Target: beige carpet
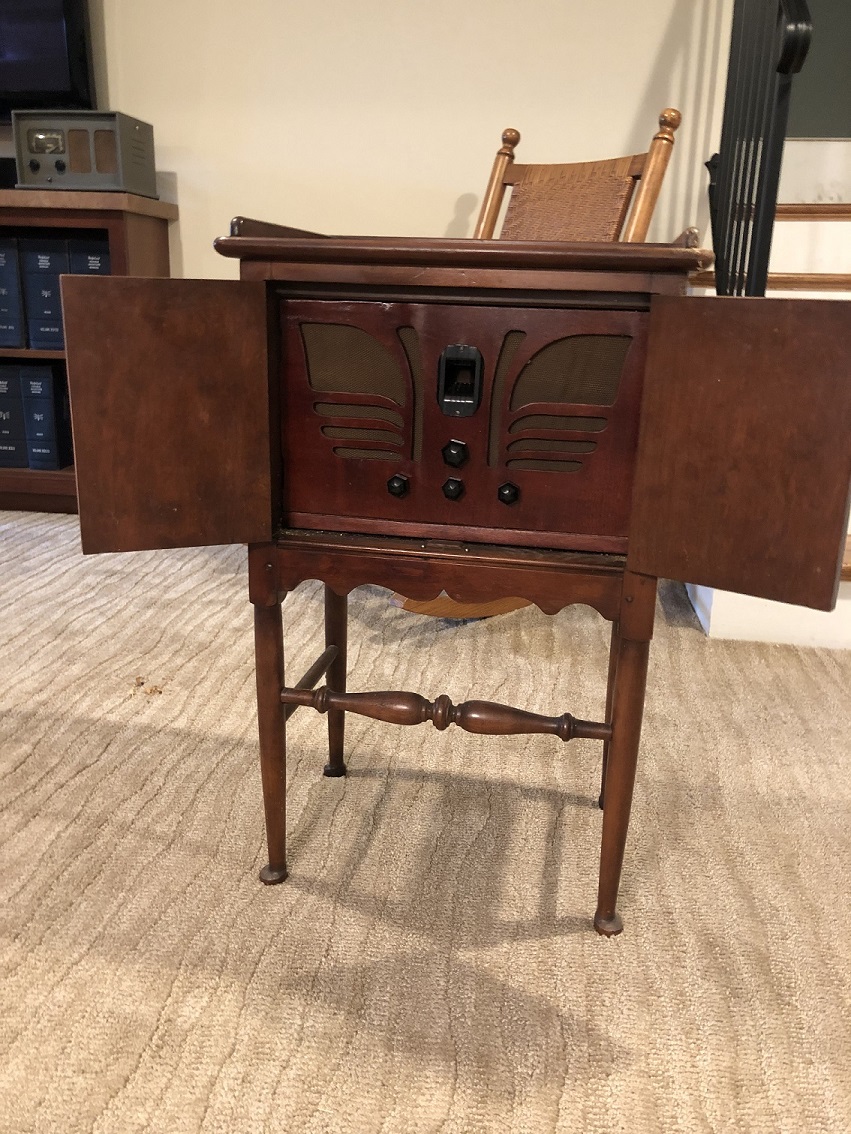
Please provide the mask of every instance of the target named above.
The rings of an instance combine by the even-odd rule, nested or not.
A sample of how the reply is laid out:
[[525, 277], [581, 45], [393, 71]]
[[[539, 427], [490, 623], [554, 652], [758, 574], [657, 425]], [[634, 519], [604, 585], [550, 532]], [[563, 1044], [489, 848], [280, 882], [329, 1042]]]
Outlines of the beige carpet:
[[[417, 1132], [847, 1132], [851, 1127], [851, 776], [851, 653], [707, 642], [692, 621], [679, 589], [666, 587], [652, 658], [644, 742], [621, 900], [626, 933], [608, 942], [591, 930], [600, 821], [596, 806], [599, 745], [538, 738], [489, 739], [349, 719], [350, 778], [322, 779], [324, 720], [303, 709], [291, 721], [291, 880], [268, 890], [255, 880], [264, 855], [255, 737], [251, 620], [242, 548], [84, 558], [78, 553], [75, 518], [4, 513], [0, 518], [0, 753], [2, 761], [0, 984], [0, 1131], [18, 1134]], [[353, 600], [351, 689], [407, 688], [508, 701], [547, 713], [598, 714], [606, 659], [606, 624], [582, 607], [549, 619], [530, 608], [487, 622], [456, 625], [402, 613], [378, 590], [364, 590]], [[288, 601], [290, 672], [297, 677], [317, 650], [322, 593], [309, 584]]]

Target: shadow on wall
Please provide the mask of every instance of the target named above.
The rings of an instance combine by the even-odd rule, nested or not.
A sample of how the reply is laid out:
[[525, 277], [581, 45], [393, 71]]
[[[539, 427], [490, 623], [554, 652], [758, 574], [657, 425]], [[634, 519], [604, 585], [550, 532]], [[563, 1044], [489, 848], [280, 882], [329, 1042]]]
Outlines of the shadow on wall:
[[[104, 0], [89, 0], [89, 22], [97, 108], [102, 110], [125, 109], [121, 107], [112, 108], [110, 98], [108, 76], [106, 65], [106, 46], [104, 8]], [[133, 111], [124, 111], [129, 114]]]
[[[676, 0], [641, 98], [630, 107], [624, 106], [625, 118], [632, 109], [632, 121], [626, 133], [623, 153], [638, 153], [646, 151], [655, 132], [660, 110], [673, 105], [683, 112], [683, 124], [677, 134], [675, 149], [649, 235], [651, 241], [671, 241], [687, 226], [698, 225], [703, 243], [709, 243], [708, 176], [704, 163], [718, 147], [729, 36], [730, 0], [704, 0], [698, 5], [692, 0]], [[466, 237], [473, 229], [474, 211], [480, 198], [470, 192], [457, 199], [454, 215], [443, 234], [448, 237]], [[589, 160], [588, 154], [565, 154], [558, 159], [566, 162]], [[490, 168], [482, 170], [482, 192]], [[613, 153], [594, 155], [599, 157], [620, 156]], [[494, 138], [494, 152], [500, 142]]]
[[[456, 201], [454, 215], [443, 235], [448, 238], [464, 238], [472, 231], [476, 210], [481, 199], [472, 193], [464, 193]], [[482, 175], [486, 179], [488, 170]]]
[[[654, 126], [659, 110], [673, 104], [683, 111], [683, 124], [678, 133], [674, 154], [650, 234], [650, 240], [670, 240], [688, 225], [698, 225], [703, 245], [709, 243], [708, 175], [704, 163], [718, 147], [727, 61], [730, 8], [729, 0], [704, 0], [698, 5], [692, 0], [678, 0], [663, 38], [641, 102], [636, 108], [630, 139], [635, 152], [646, 149], [649, 139], [648, 129]], [[689, 215], [697, 202], [697, 215]]]
[[[169, 229], [169, 245], [170, 269], [172, 277], [184, 277], [184, 267], [183, 244], [181, 237], [181, 228], [179, 224], [170, 224]], [[179, 205], [177, 173], [173, 171], [165, 171], [157, 169], [157, 191], [160, 199], [169, 202]]]
[[[135, 108], [113, 107], [110, 93], [108, 69], [106, 63], [107, 56], [104, 5], [104, 0], [89, 0], [89, 21], [97, 110], [116, 110], [131, 114], [136, 114]], [[169, 247], [170, 273], [172, 277], [184, 277], [184, 258], [180, 223], [169, 225]], [[159, 199], [179, 205], [177, 179], [177, 173], [156, 168], [157, 190]], [[154, 142], [156, 159], [156, 124], [154, 124]], [[120, 19], [120, 12], [113, 13], [113, 19]]]

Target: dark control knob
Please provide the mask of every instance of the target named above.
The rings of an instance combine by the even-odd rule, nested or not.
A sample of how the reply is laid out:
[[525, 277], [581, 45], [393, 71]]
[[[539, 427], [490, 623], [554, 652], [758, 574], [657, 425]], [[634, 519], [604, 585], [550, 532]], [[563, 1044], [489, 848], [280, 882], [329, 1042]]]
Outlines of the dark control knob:
[[66, 172], [66, 165], [65, 161], [61, 159], [57, 159], [55, 163], [55, 168], [57, 172], [62, 173]]
[[407, 494], [409, 487], [409, 478], [403, 474], [396, 474], [387, 481], [387, 488], [389, 493], [396, 497], [402, 497]]
[[445, 464], [455, 468], [459, 468], [463, 466], [469, 458], [469, 451], [467, 446], [464, 442], [456, 440], [451, 440], [444, 445], [441, 451]]
[[36, 158], [31, 158], [28, 164], [31, 171], [35, 173], [39, 171], [41, 167], [40, 163]]
[[452, 500], [457, 500], [464, 494], [464, 485], [463, 481], [457, 478], [449, 478], [442, 486], [443, 493], [446, 498]]
[[498, 497], [501, 502], [508, 505], [514, 504], [519, 499], [520, 493], [518, 486], [510, 482], [506, 482], [498, 487]]

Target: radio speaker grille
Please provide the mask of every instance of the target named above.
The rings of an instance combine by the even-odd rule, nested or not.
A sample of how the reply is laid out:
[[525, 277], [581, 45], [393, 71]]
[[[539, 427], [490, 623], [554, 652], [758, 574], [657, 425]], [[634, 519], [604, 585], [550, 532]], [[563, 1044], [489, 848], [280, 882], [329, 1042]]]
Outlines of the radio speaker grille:
[[529, 403], [542, 402], [611, 406], [615, 401], [626, 355], [632, 340], [630, 336], [596, 335], [575, 335], [549, 344], [535, 355], [522, 370], [514, 387], [510, 404], [513, 411]]
[[105, 174], [114, 174], [118, 172], [117, 143], [114, 131], [110, 130], [94, 130], [94, 139], [95, 165], [98, 173]]
[[92, 169], [90, 135], [88, 130], [76, 129], [68, 129], [69, 168], [74, 173], [90, 173]]
[[[302, 322], [300, 328], [306, 362], [308, 383], [313, 391], [338, 395], [339, 400], [314, 403], [314, 412], [330, 421], [320, 427], [322, 435], [332, 441], [349, 442], [332, 447], [336, 457], [355, 460], [399, 460], [407, 446], [405, 416], [387, 407], [388, 400], [403, 409], [410, 402], [406, 417], [410, 419], [417, 400], [417, 389], [410, 381], [421, 375], [418, 338], [413, 328], [400, 328], [397, 332], [405, 353], [395, 358], [390, 349], [366, 330], [344, 324]], [[410, 376], [403, 370], [406, 358]], [[415, 432], [413, 442], [416, 450], [418, 437]]]
[[385, 347], [372, 336], [359, 328], [338, 324], [302, 323], [301, 330], [306, 353], [309, 385], [316, 391], [357, 393], [388, 398], [403, 407], [407, 400], [407, 381], [399, 366]]

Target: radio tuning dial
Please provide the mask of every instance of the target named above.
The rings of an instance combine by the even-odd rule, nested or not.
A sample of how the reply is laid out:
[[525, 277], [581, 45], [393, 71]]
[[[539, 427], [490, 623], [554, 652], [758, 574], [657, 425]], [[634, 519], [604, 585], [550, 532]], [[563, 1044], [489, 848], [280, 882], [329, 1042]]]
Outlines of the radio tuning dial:
[[453, 439], [446, 443], [441, 450], [443, 459], [446, 465], [456, 468], [460, 468], [466, 463], [469, 458], [469, 451], [468, 447], [464, 442]]
[[390, 494], [398, 498], [404, 497], [407, 494], [409, 486], [409, 478], [403, 474], [396, 474], [387, 480], [387, 489]]
[[442, 485], [442, 492], [447, 499], [456, 500], [460, 498], [464, 492], [464, 482], [460, 479], [454, 477], [449, 479]]

